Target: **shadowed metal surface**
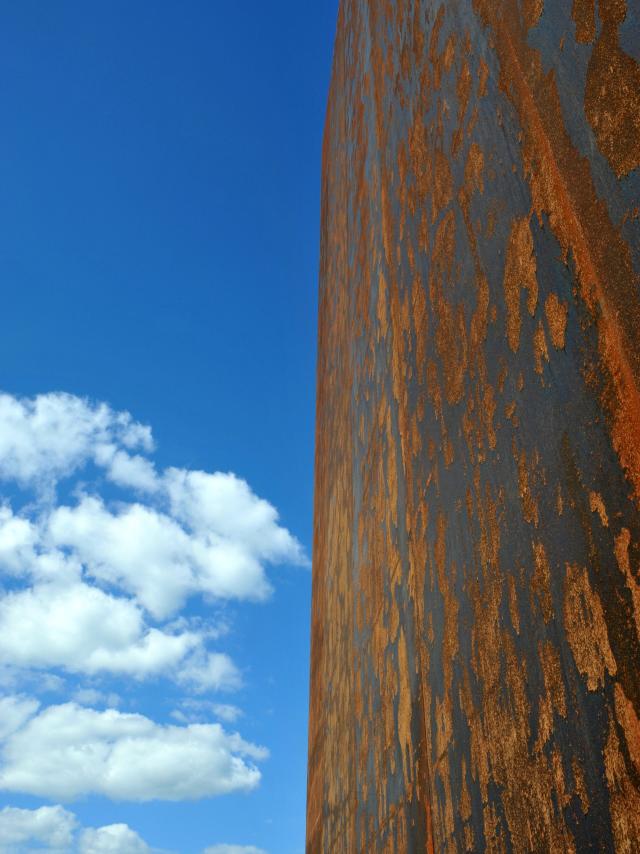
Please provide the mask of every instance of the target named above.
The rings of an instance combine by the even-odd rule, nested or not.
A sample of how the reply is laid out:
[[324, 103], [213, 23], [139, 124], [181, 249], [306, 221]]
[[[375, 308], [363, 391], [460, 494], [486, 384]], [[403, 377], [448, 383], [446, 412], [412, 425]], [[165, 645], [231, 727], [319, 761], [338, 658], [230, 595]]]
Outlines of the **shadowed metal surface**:
[[414, 0], [343, 0], [340, 9], [324, 143], [307, 843], [308, 852], [640, 851], [640, 9], [626, 0]]

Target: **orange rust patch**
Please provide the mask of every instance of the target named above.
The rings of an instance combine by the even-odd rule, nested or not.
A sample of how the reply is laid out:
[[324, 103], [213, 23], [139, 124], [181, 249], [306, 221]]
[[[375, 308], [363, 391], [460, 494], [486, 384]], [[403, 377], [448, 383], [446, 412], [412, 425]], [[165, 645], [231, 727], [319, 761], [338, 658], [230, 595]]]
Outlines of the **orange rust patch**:
[[410, 758], [412, 741], [411, 734], [411, 697], [408, 668], [408, 662], [405, 635], [401, 628], [398, 643], [398, 733], [399, 741], [402, 751], [405, 779], [411, 779], [412, 771]]
[[541, 321], [539, 321], [534, 333], [533, 339], [534, 353], [534, 368], [537, 374], [543, 374], [543, 360], [547, 362], [549, 361], [549, 355], [543, 327]]
[[616, 683], [615, 688], [615, 701], [616, 717], [624, 733], [627, 746], [632, 760], [638, 772], [640, 772], [640, 722], [631, 702], [628, 700], [620, 683]]
[[640, 585], [634, 576], [631, 568], [629, 556], [629, 548], [631, 541], [631, 536], [628, 528], [622, 528], [621, 532], [616, 537], [614, 543], [614, 551], [618, 565], [625, 578], [625, 582], [631, 593], [634, 611], [635, 624], [638, 637], [640, 639]]
[[556, 499], [556, 510], [559, 517], [563, 514], [564, 506], [562, 491], [559, 484], [557, 488]]
[[382, 272], [380, 270], [378, 285], [377, 315], [379, 327], [380, 335], [382, 338], [386, 337], [388, 325], [387, 308], [387, 290], [385, 278]]
[[454, 158], [457, 154], [463, 138], [464, 126], [464, 118], [468, 105], [472, 87], [472, 78], [467, 61], [463, 61], [461, 70], [458, 76], [456, 87], [456, 92], [458, 100], [458, 127], [454, 133], [452, 139], [451, 153]]
[[481, 59], [479, 63], [478, 80], [478, 96], [481, 98], [485, 97], [487, 93], [487, 83], [489, 75], [489, 69], [484, 59]]
[[453, 180], [449, 161], [441, 150], [437, 150], [435, 154], [435, 159], [433, 181], [432, 210], [432, 220], [434, 223], [438, 216], [452, 200], [453, 196]]
[[640, 65], [619, 47], [618, 28], [626, 16], [626, 2], [622, 0], [599, 3], [599, 11], [602, 22], [602, 30], [591, 56], [588, 69], [585, 96], [585, 113], [594, 131], [600, 149], [619, 178], [626, 175], [640, 164]]
[[572, 761], [572, 771], [574, 782], [575, 791], [580, 801], [582, 810], [585, 816], [589, 809], [589, 801], [583, 772], [581, 767], [578, 762], [574, 757]]
[[637, 843], [640, 838], [640, 794], [630, 778], [621, 752], [618, 738], [612, 721], [610, 726], [609, 737], [604, 752], [605, 771], [611, 799], [611, 809], [612, 827], [616, 852], [624, 852], [624, 854], [637, 854]]
[[576, 41], [580, 43], [592, 43], [595, 37], [595, 0], [573, 0], [572, 15], [576, 29]]
[[496, 448], [497, 439], [493, 421], [495, 413], [496, 407], [494, 391], [492, 386], [488, 385], [485, 390], [484, 399], [483, 401], [484, 405], [483, 410], [488, 444], [491, 449]]
[[551, 594], [551, 573], [549, 563], [543, 543], [533, 543], [533, 549], [535, 569], [532, 581], [532, 591], [539, 601], [545, 622], [549, 622], [552, 618], [553, 614], [553, 604]]
[[606, 672], [614, 676], [618, 670], [610, 647], [607, 628], [600, 599], [591, 587], [586, 569], [573, 565], [567, 564], [564, 594], [564, 621], [568, 639], [578, 669], [586, 679], [589, 690], [594, 691], [603, 686]]
[[543, 10], [544, 0], [522, 0], [522, 12], [524, 25], [529, 29], [533, 28], [538, 22]]
[[[539, 702], [538, 721], [538, 737], [536, 743], [536, 750], [541, 751], [550, 740], [554, 731], [554, 713], [566, 718], [567, 713], [566, 698], [559, 655], [557, 650], [549, 641], [540, 646], [539, 657], [544, 679], [545, 691]], [[556, 773], [558, 779], [557, 790], [564, 791], [564, 780]]]
[[465, 168], [465, 183], [469, 190], [478, 190], [482, 192], [484, 188], [482, 175], [484, 168], [484, 156], [482, 151], [478, 144], [474, 142], [470, 147]]
[[608, 527], [609, 523], [605, 505], [601, 495], [597, 492], [591, 491], [589, 495], [589, 503], [591, 512], [597, 512], [601, 522], [604, 527]]
[[531, 491], [529, 479], [529, 472], [527, 464], [527, 457], [524, 449], [518, 453], [514, 447], [514, 451], [516, 458], [518, 469], [519, 492], [523, 507], [525, 520], [537, 527], [539, 519], [537, 503]]
[[512, 624], [517, 634], [520, 634], [520, 619], [517, 596], [517, 591], [515, 579], [512, 575], [509, 575], [507, 580], [508, 582], [508, 596], [509, 610]]
[[520, 311], [520, 293], [522, 287], [528, 290], [527, 307], [530, 314], [534, 314], [537, 303], [538, 287], [533, 242], [528, 219], [523, 217], [513, 223], [507, 247], [503, 282], [507, 312], [507, 338], [513, 353], [518, 350], [520, 339], [521, 320]]
[[550, 293], [545, 302], [545, 313], [552, 343], [556, 349], [563, 349], [565, 346], [565, 334], [567, 322], [568, 307], [567, 304], [560, 301], [555, 293]]

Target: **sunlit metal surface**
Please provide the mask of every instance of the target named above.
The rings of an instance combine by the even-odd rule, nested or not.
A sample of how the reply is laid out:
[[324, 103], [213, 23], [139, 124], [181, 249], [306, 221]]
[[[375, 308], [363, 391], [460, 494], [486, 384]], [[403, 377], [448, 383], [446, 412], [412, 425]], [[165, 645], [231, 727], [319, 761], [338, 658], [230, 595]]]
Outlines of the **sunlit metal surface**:
[[640, 851], [640, 66], [639, 3], [622, 0], [450, 0], [444, 2], [342, 0], [324, 144], [307, 852]]

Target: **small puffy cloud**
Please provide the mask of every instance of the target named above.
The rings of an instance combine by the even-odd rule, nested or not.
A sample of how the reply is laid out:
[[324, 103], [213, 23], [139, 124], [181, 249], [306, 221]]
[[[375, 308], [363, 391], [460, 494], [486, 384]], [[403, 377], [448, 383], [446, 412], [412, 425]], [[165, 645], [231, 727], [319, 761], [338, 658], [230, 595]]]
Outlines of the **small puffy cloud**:
[[85, 829], [81, 835], [78, 848], [79, 854], [150, 854], [151, 850], [141, 837], [126, 824], [118, 823], [94, 829]]
[[28, 843], [39, 843], [47, 845], [49, 849], [54, 848], [69, 851], [73, 843], [73, 839], [77, 824], [75, 815], [59, 806], [47, 806], [33, 810], [5, 807], [0, 812], [0, 851], [11, 851], [24, 850], [24, 848], [17, 849], [12, 846]]
[[204, 850], [203, 854], [267, 854], [267, 852], [262, 849], [252, 846], [221, 844], [210, 846]]
[[104, 795], [115, 800], [147, 801], [155, 799], [179, 801], [219, 795], [236, 791], [250, 791], [258, 784], [261, 774], [254, 763], [267, 758], [268, 752], [263, 748], [244, 741], [238, 734], [225, 732], [219, 724], [194, 724], [187, 726], [160, 725], [140, 714], [125, 714], [112, 709], [101, 711], [80, 707], [72, 702], [40, 710], [18, 699], [18, 713], [14, 718], [10, 731], [1, 743], [0, 774], [0, 789], [67, 801], [90, 794]]

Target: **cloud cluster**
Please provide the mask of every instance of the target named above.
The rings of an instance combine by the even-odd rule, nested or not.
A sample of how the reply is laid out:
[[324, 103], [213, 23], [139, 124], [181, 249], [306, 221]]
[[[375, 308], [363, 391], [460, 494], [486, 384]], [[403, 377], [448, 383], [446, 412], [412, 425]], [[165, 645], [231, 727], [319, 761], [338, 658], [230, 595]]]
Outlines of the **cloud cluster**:
[[[299, 542], [279, 522], [277, 510], [234, 474], [159, 467], [152, 458], [154, 444], [151, 429], [123, 412], [67, 394], [57, 393], [23, 399], [0, 393], [0, 482], [4, 498], [0, 503], [0, 790], [65, 802], [93, 794], [117, 801], [186, 800], [252, 790], [260, 781], [259, 764], [269, 752], [222, 728], [240, 718], [241, 710], [206, 694], [240, 688], [243, 679], [234, 661], [217, 647], [226, 627], [202, 617], [202, 605], [264, 600], [272, 593], [267, 573], [268, 565], [308, 563]], [[74, 814], [57, 805], [30, 810], [8, 807], [0, 811], [0, 853], [35, 850], [95, 854], [151, 852], [149, 846], [125, 823], [82, 829]], [[172, 725], [123, 711], [133, 685], [154, 678], [170, 679], [176, 698]], [[213, 846], [212, 854], [263, 854], [253, 847]], [[41, 703], [45, 690], [60, 692], [67, 688], [66, 702]]]
[[6, 807], [0, 811], [0, 854], [18, 854], [25, 851], [27, 844], [37, 844], [50, 854], [70, 854], [73, 850], [79, 854], [151, 854], [152, 850], [139, 835], [125, 824], [116, 824], [95, 828], [81, 829], [75, 814], [57, 805], [42, 807], [34, 810]]
[[159, 674], [169, 675], [184, 683], [189, 682], [199, 690], [231, 688], [240, 684], [239, 673], [228, 657], [220, 653], [204, 652], [204, 633], [200, 630], [170, 630], [148, 625], [144, 608], [135, 597], [116, 595], [90, 582], [76, 558], [71, 558], [61, 552], [36, 548], [38, 526], [5, 508], [0, 511], [0, 568], [28, 583], [7, 591], [0, 599], [0, 664], [31, 668], [61, 668], [71, 673], [124, 675], [140, 679]]
[[90, 461], [107, 468], [110, 475], [114, 465], [119, 448], [124, 449], [125, 456], [130, 457], [130, 451], [152, 452], [153, 442], [150, 428], [134, 421], [128, 412], [115, 412], [105, 403], [93, 404], [81, 398], [65, 393], [42, 394], [30, 399], [17, 397], [0, 393], [0, 479], [17, 481], [21, 486], [41, 488], [53, 486], [60, 479], [69, 476]]
[[[148, 854], [162, 854], [147, 844], [142, 837], [126, 824], [117, 823], [95, 828], [82, 828], [75, 814], [57, 805], [31, 809], [7, 807], [0, 810], [0, 854], [22, 854], [33, 849], [29, 846], [38, 845], [37, 850], [49, 854]], [[263, 850], [252, 846], [230, 845], [215, 845], [205, 849], [204, 854], [267, 854]]]
[[[198, 691], [238, 687], [240, 674], [227, 656], [206, 650], [206, 638], [202, 631], [172, 629], [163, 624], [180, 612], [190, 597], [203, 596], [215, 600], [265, 600], [271, 591], [265, 568], [268, 563], [304, 564], [306, 560], [298, 541], [278, 523], [278, 512], [235, 475], [170, 468], [160, 472], [146, 456], [154, 447], [150, 428], [103, 404], [94, 404], [68, 394], [50, 394], [23, 401], [5, 394], [0, 395], [0, 478], [34, 490], [40, 500], [16, 510], [7, 503], [0, 507], [0, 576], [13, 578], [13, 586], [0, 601], [0, 663], [29, 668], [59, 668], [73, 673], [125, 675], [140, 679], [159, 674], [167, 675]], [[90, 491], [85, 483], [74, 504], [55, 503], [55, 488], [65, 478], [82, 473], [91, 464], [113, 482], [136, 491], [135, 500], [108, 503], [100, 492], [100, 478]]]
[[268, 757], [266, 749], [244, 741], [237, 733], [227, 733], [219, 724], [161, 725], [140, 714], [126, 714], [113, 709], [100, 711], [70, 703], [40, 708], [39, 703], [31, 698], [10, 696], [0, 699], [0, 719], [5, 723], [0, 738], [0, 789], [49, 798], [66, 802], [88, 794], [100, 794], [112, 799], [134, 801], [195, 799], [238, 791], [251, 791], [260, 781], [260, 772], [254, 763]]
[[141, 837], [127, 825], [122, 822], [97, 828], [88, 828], [82, 832], [79, 841], [79, 854], [151, 854], [151, 849]]
[[6, 807], [0, 811], [0, 852], [17, 850], [14, 846], [37, 842], [44, 844], [51, 848], [66, 851], [70, 850], [77, 827], [77, 821], [75, 816], [60, 806], [52, 806], [31, 810]]

